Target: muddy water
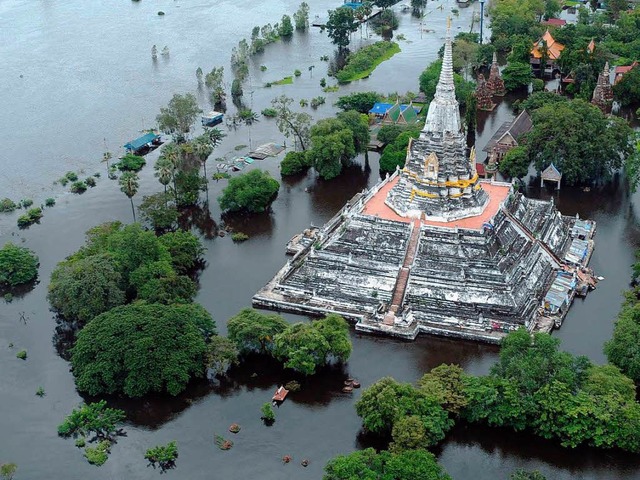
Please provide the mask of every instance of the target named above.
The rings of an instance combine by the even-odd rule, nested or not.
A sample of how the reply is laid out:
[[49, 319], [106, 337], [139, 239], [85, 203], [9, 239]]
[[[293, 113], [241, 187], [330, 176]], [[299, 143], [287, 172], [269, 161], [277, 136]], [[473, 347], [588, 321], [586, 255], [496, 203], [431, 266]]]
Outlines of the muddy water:
[[[346, 375], [356, 376], [365, 387], [386, 374], [410, 382], [437, 364], [456, 362], [473, 374], [485, 374], [496, 357], [495, 347], [433, 338], [419, 338], [414, 344], [353, 334], [354, 354], [345, 370], [325, 372], [282, 405], [272, 428], [261, 425], [258, 407], [269, 399], [276, 385], [291, 378], [273, 366], [251, 362], [224, 385], [196, 384], [178, 398], [151, 398], [138, 402], [112, 401], [128, 412], [127, 436], [120, 439], [106, 465], [98, 469], [87, 464], [72, 442], [56, 437], [56, 425], [82, 398], [76, 393], [67, 362], [56, 353], [62, 338], [54, 334], [56, 324], [45, 302], [48, 278], [56, 263], [83, 244], [83, 232], [100, 221], [131, 220], [129, 202], [114, 183], [101, 178], [98, 186], [80, 197], [65, 194], [50, 182], [68, 170], [84, 168], [88, 174], [105, 169], [99, 162], [105, 137], [113, 150], [147, 125], [173, 92], [196, 91], [195, 68], [227, 63], [231, 47], [255, 25], [278, 21], [283, 13], [293, 13], [298, 2], [203, 1], [198, 4], [164, 1], [114, 4], [67, 1], [64, 5], [7, 0], [0, 4], [0, 95], [2, 99], [0, 196], [43, 198], [58, 194], [58, 205], [46, 212], [41, 224], [24, 231], [14, 230], [15, 215], [0, 216], [1, 244], [9, 240], [27, 245], [41, 256], [40, 283], [8, 304], [0, 304], [0, 462], [11, 461], [19, 464], [19, 478], [115, 479], [156, 477], [159, 473], [147, 467], [142, 454], [150, 446], [176, 439], [181, 450], [177, 468], [164, 478], [264, 478], [319, 479], [325, 461], [337, 454], [379, 443], [362, 435], [353, 405], [360, 393], [347, 397], [339, 391]], [[209, 183], [210, 208], [192, 212], [207, 249], [207, 267], [202, 274], [198, 299], [212, 314], [224, 334], [226, 319], [251, 302], [250, 298], [286, 260], [284, 246], [289, 237], [311, 224], [323, 224], [356, 192], [377, 182], [377, 155], [370, 154], [368, 164], [362, 157], [341, 177], [328, 183], [309, 176], [284, 180], [271, 214], [230, 219], [232, 226], [249, 234], [252, 239], [240, 245], [212, 235], [221, 216], [215, 201], [225, 183]], [[420, 70], [436, 56], [444, 30], [444, 16], [451, 4], [441, 10], [433, 9], [427, 18], [436, 34], [420, 33], [418, 20], [401, 14], [402, 53], [382, 64], [370, 78], [334, 93], [323, 94], [317, 85], [326, 68], [318, 56], [332, 52], [326, 37], [315, 30], [286, 44], [272, 45], [255, 63], [269, 66], [266, 72], [252, 71], [253, 98], [247, 94], [246, 102], [261, 111], [274, 96], [285, 93], [297, 99], [325, 95], [328, 103], [313, 113], [316, 118], [332, 114], [331, 100], [349, 90], [414, 91]], [[609, 336], [639, 239], [635, 212], [637, 202], [622, 185], [614, 184], [600, 191], [564, 190], [554, 196], [562, 211], [598, 220], [598, 246], [592, 264], [606, 279], [588, 299], [575, 305], [558, 335], [567, 349], [602, 362], [601, 345]], [[474, 427], [459, 427], [435, 453], [454, 479], [505, 479], [514, 468], [538, 468], [550, 478], [638, 478], [639, 458], [586, 450], [572, 451], [526, 436]], [[248, 129], [231, 130], [216, 155], [235, 155], [234, 146], [282, 139], [273, 122], [265, 119]], [[479, 149], [511, 113], [508, 99], [479, 123], [477, 141]], [[213, 434], [223, 434], [233, 421], [243, 426], [231, 451], [223, 452], [214, 447]], [[293, 85], [264, 89], [261, 83], [286, 76], [297, 67], [304, 73]], [[135, 199], [161, 189], [148, 166], [142, 173], [140, 193]], [[154, 44], [171, 48], [170, 58], [151, 63], [150, 47]], [[323, 1], [313, 3], [311, 18], [336, 5]], [[269, 159], [255, 164], [277, 176], [277, 160]], [[469, 24], [470, 8], [453, 21], [455, 27]], [[26, 363], [14, 358], [17, 349], [29, 351]], [[531, 195], [545, 197], [554, 193], [532, 189]], [[282, 465], [281, 456], [293, 455], [293, 464]], [[47, 390], [44, 399], [34, 395], [39, 385]], [[311, 463], [305, 470], [299, 462], [306, 457]], [[147, 157], [151, 164], [157, 156], [157, 151]]]

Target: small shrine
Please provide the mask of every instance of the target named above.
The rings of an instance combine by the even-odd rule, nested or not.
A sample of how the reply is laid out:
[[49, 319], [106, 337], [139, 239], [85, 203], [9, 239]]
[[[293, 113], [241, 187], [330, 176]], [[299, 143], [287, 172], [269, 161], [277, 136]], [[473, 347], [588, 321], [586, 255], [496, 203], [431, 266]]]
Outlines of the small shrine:
[[558, 61], [565, 46], [554, 39], [548, 29], [541, 38], [533, 44], [532, 50], [530, 52], [530, 63], [534, 74], [540, 76], [547, 75], [551, 75], [553, 71], [558, 69]]
[[557, 169], [552, 162], [541, 174], [541, 187], [543, 187], [545, 181], [557, 182], [557, 189], [559, 190], [561, 185], [562, 173]]
[[603, 70], [599, 75], [596, 87], [595, 87], [592, 98], [591, 103], [599, 108], [604, 114], [610, 113], [614, 95], [610, 79], [610, 74], [609, 65], [607, 61]]
[[492, 100], [492, 92], [488, 84], [485, 80], [484, 75], [480, 73], [477, 79], [477, 86], [474, 95], [476, 97], [477, 105], [477, 109], [485, 111], [491, 111], [495, 108], [496, 104]]
[[488, 80], [487, 85], [492, 95], [497, 96], [503, 96], [506, 94], [506, 90], [504, 82], [501, 76], [497, 60], [497, 56], [494, 51], [493, 59]]

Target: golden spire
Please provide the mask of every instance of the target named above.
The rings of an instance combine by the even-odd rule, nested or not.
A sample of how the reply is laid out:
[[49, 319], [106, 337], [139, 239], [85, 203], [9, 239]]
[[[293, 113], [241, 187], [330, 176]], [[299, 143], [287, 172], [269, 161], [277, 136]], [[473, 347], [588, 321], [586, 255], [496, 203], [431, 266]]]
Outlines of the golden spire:
[[447, 29], [450, 29], [451, 27], [451, 16], [448, 16], [447, 19]]

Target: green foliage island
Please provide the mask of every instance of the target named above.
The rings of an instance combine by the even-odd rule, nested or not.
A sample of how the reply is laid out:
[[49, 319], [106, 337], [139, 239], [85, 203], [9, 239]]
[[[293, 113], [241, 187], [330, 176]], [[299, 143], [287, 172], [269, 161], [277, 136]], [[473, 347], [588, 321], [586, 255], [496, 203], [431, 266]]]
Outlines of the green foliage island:
[[38, 272], [39, 260], [35, 253], [27, 248], [14, 245], [10, 242], [4, 245], [0, 250], [0, 287], [13, 287], [31, 282], [36, 279]]
[[379, 41], [375, 43], [367, 46], [348, 56], [346, 66], [335, 74], [336, 79], [341, 83], [346, 83], [368, 77], [379, 64], [401, 51], [400, 47], [396, 42]]
[[266, 211], [275, 199], [279, 190], [280, 186], [279, 182], [271, 177], [268, 172], [259, 170], [252, 170], [252, 171], [230, 179], [227, 187], [223, 190], [222, 194], [218, 199], [221, 208], [225, 211], [232, 212], [245, 211], [253, 213]]

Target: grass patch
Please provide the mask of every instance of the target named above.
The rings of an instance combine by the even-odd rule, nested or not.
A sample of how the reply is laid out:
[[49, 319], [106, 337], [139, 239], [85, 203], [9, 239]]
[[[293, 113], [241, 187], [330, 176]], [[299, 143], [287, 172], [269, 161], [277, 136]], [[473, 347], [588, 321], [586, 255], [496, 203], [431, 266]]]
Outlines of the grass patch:
[[285, 85], [292, 84], [293, 82], [293, 76], [287, 76], [280, 80], [273, 82], [271, 82], [271, 85]]
[[328, 86], [324, 88], [323, 87], [323, 92], [327, 92], [327, 93], [331, 92], [335, 92], [339, 90], [339, 85], [334, 85], [332, 86]]
[[346, 83], [368, 77], [380, 63], [389, 59], [401, 51], [400, 46], [394, 42], [380, 41], [363, 48], [349, 56], [347, 63], [344, 68], [335, 75], [336, 79], [341, 83]]

